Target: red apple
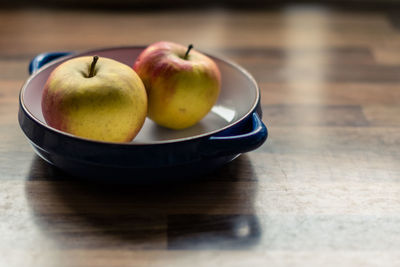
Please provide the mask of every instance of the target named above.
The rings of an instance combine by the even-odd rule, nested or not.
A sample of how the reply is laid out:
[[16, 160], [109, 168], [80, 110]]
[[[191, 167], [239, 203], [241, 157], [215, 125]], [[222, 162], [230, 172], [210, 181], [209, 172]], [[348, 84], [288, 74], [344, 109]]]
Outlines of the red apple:
[[188, 48], [176, 43], [162, 41], [153, 44], [147, 47], [139, 56], [135, 62], [133, 67], [145, 85], [148, 97], [148, 117], [160, 125], [172, 129], [183, 129], [192, 126], [202, 119], [211, 109], [216, 102], [220, 92], [221, 82], [221, 76], [217, 64], [209, 57], [195, 50], [192, 50], [191, 44]]

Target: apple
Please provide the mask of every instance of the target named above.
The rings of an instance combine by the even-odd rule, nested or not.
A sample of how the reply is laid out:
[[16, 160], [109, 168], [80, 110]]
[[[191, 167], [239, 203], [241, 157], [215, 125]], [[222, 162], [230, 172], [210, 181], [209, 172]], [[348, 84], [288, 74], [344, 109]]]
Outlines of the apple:
[[129, 142], [137, 135], [145, 120], [147, 112], [147, 95], [143, 84], [140, 78], [131, 67], [109, 58], [94, 56], [95, 57], [86, 56], [67, 60], [52, 71], [44, 87], [42, 98], [42, 110], [44, 118], [47, 124], [59, 130], [67, 132], [77, 136], [100, 141], [115, 142]]
[[138, 57], [134, 63], [133, 67], [144, 83], [148, 97], [148, 117], [158, 124], [165, 127], [173, 129], [183, 129], [192, 126], [201, 120], [211, 109], [216, 102], [220, 92], [221, 82], [221, 76], [217, 65], [211, 58], [195, 50], [191, 50], [193, 46], [191, 45], [187, 48], [179, 44], [163, 41], [148, 46]]

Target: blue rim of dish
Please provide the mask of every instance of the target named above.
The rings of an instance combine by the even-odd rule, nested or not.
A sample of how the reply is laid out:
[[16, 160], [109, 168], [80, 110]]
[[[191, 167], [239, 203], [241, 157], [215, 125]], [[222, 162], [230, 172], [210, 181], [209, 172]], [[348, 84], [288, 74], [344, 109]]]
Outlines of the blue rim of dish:
[[[239, 65], [223, 57], [213, 55], [202, 50], [197, 50], [214, 59], [216, 59], [235, 68], [243, 74], [256, 88], [256, 97], [253, 104], [246, 114], [237, 120], [219, 129], [197, 135], [182, 138], [159, 141], [154, 141], [150, 143], [110, 142], [108, 142], [93, 140], [77, 136], [54, 128], [41, 121], [32, 114], [25, 105], [23, 98], [24, 91], [32, 79], [46, 69], [62, 61], [85, 54], [89, 54], [97, 52], [114, 50], [119, 49], [143, 49], [147, 46], [117, 46], [119, 47], [114, 47], [95, 49], [76, 52], [72, 52], [68, 55], [58, 57], [45, 64], [31, 74], [22, 87], [19, 94], [19, 98], [20, 106], [25, 113], [40, 126], [56, 133], [61, 134], [66, 137], [96, 144], [119, 146], [148, 146], [161, 144], [176, 143], [188, 141], [195, 139], [214, 136], [236, 125], [241, 123], [245, 120], [248, 119], [251, 114], [255, 112], [260, 103], [260, 90], [256, 81], [249, 72]], [[240, 138], [240, 134], [235, 136]], [[244, 137], [247, 134], [243, 134]]]

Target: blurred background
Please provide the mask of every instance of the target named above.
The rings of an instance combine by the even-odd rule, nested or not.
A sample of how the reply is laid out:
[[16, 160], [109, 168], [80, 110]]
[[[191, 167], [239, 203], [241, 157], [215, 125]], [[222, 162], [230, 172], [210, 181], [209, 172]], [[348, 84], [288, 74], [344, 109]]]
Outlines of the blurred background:
[[8, 0], [3, 2], [5, 6], [37, 6], [80, 7], [115, 8], [153, 8], [157, 7], [170, 8], [174, 8], [206, 6], [244, 7], [249, 8], [278, 6], [284, 4], [333, 4], [343, 6], [354, 6], [367, 5], [374, 6], [379, 5], [381, 6], [391, 4], [397, 4], [399, 0], [296, 0], [285, 0], [281, 1], [277, 0], [251, 0], [247, 1], [235, 0], [220, 0], [216, 1], [206, 0], [199, 1], [177, 0], [161, 1], [163, 0], [117, 0], [113, 1], [101, 0], [89, 0], [85, 1], [77, 0], [58, 0], [60, 1], [42, 0], [36, 1], [22, 0], [12, 1]]

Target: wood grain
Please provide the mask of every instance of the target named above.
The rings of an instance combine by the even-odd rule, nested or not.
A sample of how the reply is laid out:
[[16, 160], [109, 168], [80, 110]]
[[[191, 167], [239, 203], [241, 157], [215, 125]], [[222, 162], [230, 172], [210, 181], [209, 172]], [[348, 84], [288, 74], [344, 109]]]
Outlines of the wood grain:
[[[289, 5], [278, 9], [234, 10], [220, 8], [141, 10], [113, 10], [22, 8], [0, 9], [0, 266], [194, 266], [399, 266], [400, 224], [400, 34], [396, 10], [380, 10], [333, 9], [323, 6]], [[83, 182], [51, 166], [36, 156], [20, 129], [17, 120], [19, 90], [28, 77], [27, 66], [36, 54], [47, 51], [78, 51], [107, 46], [144, 45], [160, 40], [172, 40], [183, 44], [194, 43], [197, 48], [219, 54], [239, 63], [255, 77], [261, 89], [263, 118], [269, 129], [269, 137], [265, 145], [240, 157], [197, 181], [176, 185], [116, 186]]]

